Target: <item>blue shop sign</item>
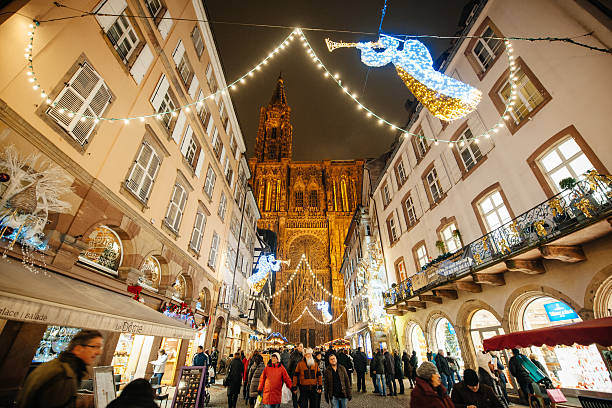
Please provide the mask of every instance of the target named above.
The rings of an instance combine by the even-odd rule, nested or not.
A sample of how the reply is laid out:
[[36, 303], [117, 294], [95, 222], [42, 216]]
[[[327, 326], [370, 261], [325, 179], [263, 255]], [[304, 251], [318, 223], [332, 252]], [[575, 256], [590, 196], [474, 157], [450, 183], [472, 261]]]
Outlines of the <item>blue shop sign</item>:
[[551, 323], [552, 322], [575, 319], [579, 318], [576, 312], [569, 306], [563, 302], [559, 301], [543, 305]]

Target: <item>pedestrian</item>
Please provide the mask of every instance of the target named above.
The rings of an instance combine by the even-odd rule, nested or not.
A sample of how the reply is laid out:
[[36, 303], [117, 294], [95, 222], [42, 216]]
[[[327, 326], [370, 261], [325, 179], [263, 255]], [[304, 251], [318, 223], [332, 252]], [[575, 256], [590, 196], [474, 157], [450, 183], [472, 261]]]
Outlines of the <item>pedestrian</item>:
[[455, 408], [444, 386], [441, 382], [441, 378], [437, 370], [436, 365], [431, 362], [425, 361], [416, 369], [416, 384], [414, 389], [411, 393], [410, 407], [419, 408]]
[[457, 377], [457, 382], [462, 381], [461, 377], [459, 373], [460, 368], [459, 366], [458, 359], [448, 354], [447, 358], [451, 372], [451, 379], [454, 384], [455, 382], [455, 377]]
[[250, 408], [254, 408], [258, 395], [258, 389], [261, 377], [262, 374], [265, 368], [265, 365], [263, 361], [263, 357], [258, 353], [252, 357], [253, 363], [250, 367], [247, 379], [249, 400], [248, 400]]
[[281, 359], [281, 364], [286, 368], [284, 369], [288, 370], [290, 362], [290, 354], [287, 348], [285, 347], [284, 347], [280, 355]]
[[280, 354], [275, 352], [271, 355], [270, 359], [261, 376], [258, 387], [258, 392], [263, 396], [262, 403], [265, 408], [279, 408], [282, 401], [282, 392], [283, 384], [290, 388], [292, 387], [292, 383], [287, 372], [280, 362]]
[[121, 392], [120, 396], [109, 403], [105, 408], [158, 408], [157, 402], [155, 402], [153, 389], [149, 381], [141, 378], [134, 380], [125, 386], [125, 387]]
[[193, 358], [193, 366], [208, 366], [208, 356], [204, 353], [203, 348], [202, 346], [198, 346], [197, 351]]
[[493, 359], [493, 364], [495, 368], [494, 372], [497, 376], [500, 382], [500, 386], [502, 390], [506, 404], [509, 404], [509, 401], [507, 391], [507, 386], [508, 380], [505, 374], [505, 368], [503, 363], [500, 358], [498, 353], [492, 353]]
[[244, 359], [243, 362], [243, 366], [244, 366], [242, 382], [243, 384], [243, 398], [248, 404], [249, 393], [247, 380], [248, 382], [248, 374], [250, 366], [252, 362], [252, 359], [256, 351], [252, 351], [254, 352], [251, 352], [248, 359]]
[[388, 390], [389, 390], [388, 394], [391, 396], [397, 396], [397, 391], [395, 383], [395, 361], [392, 355], [387, 351], [389, 350], [384, 349], [384, 365], [386, 384]]
[[228, 408], [236, 408], [236, 406], [241, 387], [243, 377], [244, 365], [241, 359], [241, 353], [238, 352], [234, 353], [234, 357], [230, 362], [227, 375], [224, 381], [224, 384], [227, 388], [228, 404]]
[[441, 377], [442, 383], [449, 392], [452, 390], [453, 381], [451, 377], [452, 376], [452, 372], [449, 365], [448, 361], [444, 354], [444, 350], [439, 349], [437, 353], [434, 358], [434, 362], [439, 373]]
[[66, 350], [59, 354], [57, 358], [42, 364], [29, 374], [17, 397], [17, 408], [65, 407], [70, 408], [75, 407], [77, 390], [82, 380], [87, 375], [87, 366], [91, 366], [102, 352], [103, 344], [103, 336], [98, 330], [82, 330], [73, 337]]
[[210, 354], [210, 364], [212, 367], [214, 371], [215, 377], [217, 373], [218, 356], [218, 352], [215, 347], [212, 347], [212, 350]]
[[385, 358], [380, 349], [379, 349], [372, 360], [371, 365], [371, 371], [375, 376], [376, 379], [375, 386], [381, 396], [386, 396], [387, 394], [386, 390], [385, 367]]
[[510, 359], [508, 364], [510, 373], [515, 377], [520, 389], [522, 393], [521, 400], [522, 401], [529, 405], [529, 396], [533, 394], [533, 390], [529, 373], [523, 366], [521, 359], [526, 359], [526, 357], [520, 353], [518, 349], [514, 348], [512, 350], [513, 355]]
[[325, 360], [326, 366], [329, 365], [329, 357], [332, 355], [336, 355], [337, 357], [336, 351], [334, 350], [332, 345], [331, 344], [325, 354]]
[[399, 383], [399, 390], [398, 394], [402, 395], [403, 393], [404, 395], [404, 385], [403, 380], [404, 376], [402, 359], [397, 350], [394, 350], [393, 355], [395, 363], [395, 373], [394, 388], [395, 386], [395, 381], [396, 379]]
[[[303, 356], [304, 347], [302, 343], [299, 343], [292, 351], [290, 356], [290, 360], [288, 372], [289, 378], [293, 378], [294, 373], [298, 363], [303, 359], [304, 355]], [[293, 408], [298, 408], [298, 397], [296, 394], [292, 394], [292, 400]]]
[[412, 389], [414, 385], [414, 383], [412, 375], [413, 368], [410, 361], [410, 356], [409, 356], [407, 351], [404, 351], [402, 356], [402, 360], [404, 364], [404, 376], [409, 380], [410, 388]]
[[352, 383], [353, 362], [352, 361], [346, 349], [342, 350], [339, 350], [341, 351], [337, 354], [337, 358], [338, 364], [339, 364], [343, 366], [347, 372], [349, 379], [349, 383], [353, 384]]
[[365, 378], [365, 374], [367, 370], [368, 360], [367, 355], [363, 352], [361, 347], [358, 347], [354, 355], [354, 366], [357, 378], [357, 392], [366, 392]]
[[318, 363], [313, 356], [313, 350], [307, 347], [304, 351], [304, 359], [300, 361], [297, 365], [292, 378], [292, 389], [294, 396], [299, 388], [299, 404], [300, 408], [319, 408], [320, 404], [320, 398], [322, 390], [322, 374], [319, 368]]
[[429, 350], [427, 350], [426, 355], [427, 361], [429, 361], [434, 362], [433, 358], [433, 353]]
[[329, 365], [326, 370], [325, 375], [325, 399], [327, 403], [331, 403], [331, 408], [347, 408], [347, 401], [352, 400], [351, 388], [346, 369], [338, 363], [336, 355], [330, 355], [329, 361]]
[[505, 408], [492, 388], [485, 384], [480, 382], [478, 374], [473, 370], [467, 368], [464, 372], [463, 380], [455, 385], [452, 392], [451, 399], [456, 408]]
[[418, 366], [418, 358], [416, 354], [416, 351], [413, 350], [410, 359], [411, 369], [412, 367], [411, 377], [412, 381], [411, 382], [411, 388], [413, 388], [413, 383], [416, 384], [415, 382], [416, 378], [416, 370]]
[[547, 371], [543, 365], [538, 361], [537, 356], [533, 353], [531, 353], [529, 357], [529, 358], [534, 364], [539, 369], [540, 369], [545, 376], [548, 377], [548, 375]]
[[[156, 379], [156, 384], [161, 386], [161, 381], [163, 377], [165, 372], [165, 368], [168, 356], [163, 348], [158, 351], [158, 358], [155, 360], [150, 362], [150, 364], [153, 364], [153, 375], [151, 379]], [[157, 393], [161, 393], [161, 388], [157, 388]]]

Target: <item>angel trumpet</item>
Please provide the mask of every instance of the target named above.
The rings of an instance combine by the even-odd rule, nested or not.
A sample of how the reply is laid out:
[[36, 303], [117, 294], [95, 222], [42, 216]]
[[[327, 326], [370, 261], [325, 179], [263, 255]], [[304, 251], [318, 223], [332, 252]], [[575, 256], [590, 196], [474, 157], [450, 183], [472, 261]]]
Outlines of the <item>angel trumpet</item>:
[[[333, 41], [326, 37], [325, 41], [329, 52], [333, 52], [335, 49], [342, 48], [357, 48], [360, 43], [350, 42], [337, 41]], [[378, 45], [379, 45], [379, 42], [371, 42], [367, 43], [361, 43], [363, 44], [367, 44], [374, 48]]]

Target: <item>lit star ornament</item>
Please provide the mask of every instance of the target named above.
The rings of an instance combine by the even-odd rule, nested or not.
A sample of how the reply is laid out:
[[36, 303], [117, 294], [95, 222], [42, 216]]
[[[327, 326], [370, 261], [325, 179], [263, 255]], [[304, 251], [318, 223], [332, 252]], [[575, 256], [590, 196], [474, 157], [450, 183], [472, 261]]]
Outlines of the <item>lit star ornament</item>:
[[250, 276], [247, 280], [249, 286], [255, 293], [260, 293], [264, 286], [267, 280], [269, 273], [272, 271], [276, 272], [280, 270], [281, 265], [282, 261], [276, 260], [274, 254], [268, 255], [263, 255], [259, 258], [256, 269], [257, 269], [257, 272]]
[[[445, 121], [451, 121], [461, 118], [475, 110], [482, 97], [481, 91], [469, 85], [435, 70], [433, 66], [433, 60], [427, 48], [419, 40], [410, 40], [402, 41], [386, 35], [382, 35], [377, 42], [362, 42], [356, 43], [336, 42], [326, 39], [326, 43], [330, 52], [337, 48], [358, 48], [361, 52], [361, 61], [365, 64], [372, 67], [381, 67], [390, 63], [394, 64], [398, 74], [408, 88], [419, 101], [424, 106], [436, 117]], [[403, 42], [403, 48], [399, 48]]]

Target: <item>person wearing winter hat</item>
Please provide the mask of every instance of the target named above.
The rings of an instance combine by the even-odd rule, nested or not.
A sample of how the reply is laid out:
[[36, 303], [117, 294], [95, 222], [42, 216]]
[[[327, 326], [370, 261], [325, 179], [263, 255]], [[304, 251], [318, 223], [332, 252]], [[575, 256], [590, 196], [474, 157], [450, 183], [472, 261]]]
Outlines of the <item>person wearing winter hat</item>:
[[464, 372], [463, 381], [456, 384], [453, 388], [451, 398], [456, 408], [505, 408], [500, 400], [491, 387], [485, 384], [479, 382], [478, 374], [473, 369], [466, 369]]
[[292, 378], [294, 398], [296, 397], [295, 394], [299, 389], [300, 394], [299, 399], [299, 406], [302, 408], [318, 408], [320, 404], [322, 389], [322, 372], [320, 371], [318, 363], [313, 356], [313, 350], [307, 347], [304, 351], [304, 358], [297, 365]]
[[411, 397], [410, 406], [421, 408], [454, 408], [453, 404], [441, 382], [441, 378], [435, 365], [431, 362], [425, 361], [416, 369], [416, 383], [415, 387], [411, 393]]
[[263, 393], [262, 404], [268, 408], [279, 408], [282, 400], [282, 391], [283, 383], [287, 385], [290, 389], [292, 386], [291, 380], [287, 372], [280, 362], [281, 358], [279, 352], [274, 352], [271, 356], [267, 366], [261, 375], [258, 387], [258, 393]]

